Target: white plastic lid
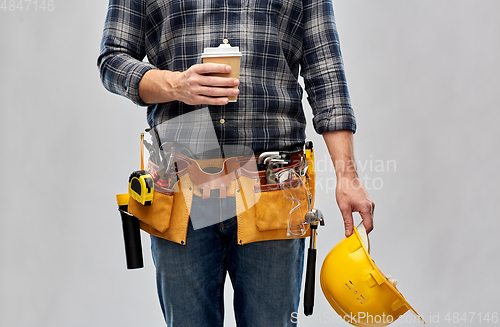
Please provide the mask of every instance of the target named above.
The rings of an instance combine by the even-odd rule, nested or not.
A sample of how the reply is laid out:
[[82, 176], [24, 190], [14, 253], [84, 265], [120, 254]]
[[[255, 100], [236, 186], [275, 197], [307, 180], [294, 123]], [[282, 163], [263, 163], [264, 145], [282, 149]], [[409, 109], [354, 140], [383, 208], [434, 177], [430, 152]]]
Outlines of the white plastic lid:
[[203, 53], [202, 54], [202, 58], [213, 57], [233, 57], [240, 56], [242, 55], [240, 51], [239, 52], [239, 47], [231, 47], [230, 44], [221, 44], [217, 47], [211, 47], [205, 48]]

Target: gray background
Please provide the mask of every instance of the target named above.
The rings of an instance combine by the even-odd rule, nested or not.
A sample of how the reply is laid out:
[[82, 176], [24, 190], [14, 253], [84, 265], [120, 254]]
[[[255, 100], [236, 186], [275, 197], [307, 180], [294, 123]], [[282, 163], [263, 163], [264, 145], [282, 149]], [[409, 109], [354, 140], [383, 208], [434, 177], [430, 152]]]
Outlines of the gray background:
[[[492, 325], [499, 312], [499, 216], [497, 206], [499, 178], [497, 166], [500, 133], [496, 127], [499, 121], [500, 31], [500, 2], [493, 0], [377, 0], [334, 0], [337, 20], [350, 90], [358, 121], [355, 146], [361, 176], [376, 203], [376, 230], [371, 234], [372, 256], [383, 271], [399, 280], [399, 289], [429, 324], [461, 326]], [[0, 326], [164, 326], [157, 299], [148, 236], [143, 234], [145, 269], [126, 271], [119, 214], [116, 209], [115, 194], [126, 192], [128, 174], [139, 167], [139, 134], [146, 125], [144, 109], [105, 91], [100, 82], [96, 65], [102, 28], [107, 6], [107, 1], [53, 1], [53, 11], [27, 6], [27, 1], [13, 11], [0, 9], [0, 129], [2, 181], [0, 187]], [[308, 137], [315, 142], [319, 173], [317, 205], [326, 215], [327, 227], [320, 229], [318, 262], [343, 236], [341, 217], [334, 201], [334, 174], [321, 138], [309, 129]], [[299, 316], [300, 326], [341, 325], [323, 296], [318, 284], [314, 317]], [[408, 312], [397, 325], [413, 324], [413, 316]], [[227, 326], [235, 326], [228, 303]], [[227, 287], [226, 298], [231, 301], [231, 291]]]

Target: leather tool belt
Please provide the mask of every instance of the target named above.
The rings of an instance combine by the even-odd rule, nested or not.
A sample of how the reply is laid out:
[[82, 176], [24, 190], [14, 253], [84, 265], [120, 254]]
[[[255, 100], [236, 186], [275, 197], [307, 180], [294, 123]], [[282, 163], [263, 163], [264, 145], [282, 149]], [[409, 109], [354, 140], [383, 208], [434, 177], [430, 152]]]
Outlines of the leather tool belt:
[[[167, 239], [180, 244], [185, 244], [190, 210], [194, 195], [204, 199], [234, 197], [237, 205], [238, 235], [240, 244], [273, 239], [290, 239], [287, 235], [287, 219], [290, 209], [283, 207], [287, 202], [278, 184], [270, 183], [265, 170], [258, 170], [257, 156], [245, 156], [222, 159], [195, 160], [175, 152], [174, 156], [175, 168], [168, 171], [162, 171], [158, 165], [150, 161], [147, 168], [155, 182], [153, 205], [149, 206], [144, 206], [130, 198], [128, 211], [141, 221], [141, 228], [150, 234]], [[274, 169], [277, 174], [282, 170], [291, 168], [298, 169], [304, 164], [304, 156], [302, 152], [289, 154], [288, 165]], [[315, 183], [315, 175], [305, 174], [302, 178], [314, 203]], [[303, 211], [308, 205], [308, 198], [304, 197], [299, 200]]]
[[[234, 196], [234, 192], [231, 191], [235, 181], [242, 175], [251, 178], [259, 180], [260, 185], [268, 189], [272, 189], [278, 187], [275, 185], [270, 185], [266, 178], [266, 170], [262, 170], [258, 171], [257, 162], [258, 156], [245, 156], [233, 157], [225, 159], [193, 159], [177, 153], [175, 155], [176, 170], [166, 174], [162, 179], [158, 178], [158, 173], [159, 167], [150, 161], [148, 165], [149, 170], [155, 180], [155, 189], [168, 193], [173, 191], [173, 185], [172, 181], [175, 182], [182, 176], [187, 173], [191, 181], [194, 185], [194, 194], [200, 196], [204, 199], [213, 198], [226, 198], [226, 196]], [[303, 158], [303, 152], [289, 154], [289, 165], [274, 169], [277, 172], [284, 169], [298, 166]]]

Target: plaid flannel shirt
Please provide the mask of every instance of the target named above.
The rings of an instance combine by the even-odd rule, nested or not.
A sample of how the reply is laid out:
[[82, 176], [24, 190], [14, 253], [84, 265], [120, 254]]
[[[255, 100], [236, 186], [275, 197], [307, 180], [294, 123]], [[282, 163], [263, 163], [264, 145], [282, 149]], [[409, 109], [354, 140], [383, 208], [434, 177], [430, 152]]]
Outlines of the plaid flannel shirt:
[[[127, 97], [140, 106], [145, 106], [138, 93], [139, 82], [145, 72], [153, 68], [174, 71], [184, 71], [192, 65], [202, 63], [201, 54], [205, 47], [217, 47], [226, 37], [232, 46], [239, 46], [242, 53], [238, 102], [222, 106], [207, 106], [220, 144], [243, 145], [252, 148], [254, 152], [277, 150], [297, 151], [304, 144], [306, 121], [302, 106], [303, 90], [298, 81], [299, 73], [303, 76], [308, 99], [313, 111], [313, 124], [317, 133], [341, 129], [355, 131], [356, 125], [347, 87], [334, 17], [332, 0], [110, 0], [98, 62], [102, 83], [110, 91]], [[180, 102], [170, 102], [148, 106], [148, 123], [153, 126], [203, 106], [190, 106]]]

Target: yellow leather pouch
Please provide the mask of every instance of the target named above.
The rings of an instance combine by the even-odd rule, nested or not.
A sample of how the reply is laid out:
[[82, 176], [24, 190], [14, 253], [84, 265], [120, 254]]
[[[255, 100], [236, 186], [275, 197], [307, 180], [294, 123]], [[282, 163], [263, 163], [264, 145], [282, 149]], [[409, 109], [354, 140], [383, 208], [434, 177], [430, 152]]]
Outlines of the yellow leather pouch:
[[[287, 235], [288, 227], [288, 222], [290, 211], [300, 202], [300, 207], [294, 210], [294, 214], [300, 214], [302, 219], [308, 210], [308, 205], [305, 193], [298, 192], [294, 194], [304, 194], [300, 197], [300, 201], [292, 201], [287, 199], [286, 195], [278, 185], [261, 185], [256, 188], [254, 179], [243, 176], [239, 177], [239, 191], [235, 194], [238, 219], [238, 239], [239, 244], [244, 244], [259, 241], [278, 239], [285, 239], [307, 237], [310, 235], [309, 229], [305, 235], [297, 237], [291, 237]], [[303, 178], [306, 187], [308, 191], [312, 196], [312, 204], [314, 204], [315, 192], [315, 174], [311, 173]], [[252, 206], [252, 194], [254, 194], [253, 202]], [[260, 189], [260, 193], [255, 191]]]
[[292, 219], [299, 217], [303, 218], [308, 211], [308, 202], [306, 192], [296, 192], [297, 196], [295, 197], [298, 201], [292, 200], [286, 196], [281, 189], [268, 191], [261, 188], [262, 192], [259, 200], [256, 204], [256, 224], [259, 230], [262, 231], [280, 229], [287, 229], [289, 217]]
[[173, 205], [174, 197], [174, 191], [170, 194], [164, 194], [154, 190], [152, 204], [148, 206], [143, 205], [130, 197], [129, 200], [128, 212], [135, 216], [142, 222], [148, 225], [158, 231], [163, 232], [169, 228]]
[[153, 203], [149, 206], [144, 206], [131, 198], [129, 200], [128, 211], [140, 220], [141, 229], [150, 234], [181, 244], [185, 244], [186, 237], [189, 219], [189, 214], [192, 202], [193, 190], [192, 184], [187, 174], [184, 174], [174, 186], [173, 192], [154, 192]]

